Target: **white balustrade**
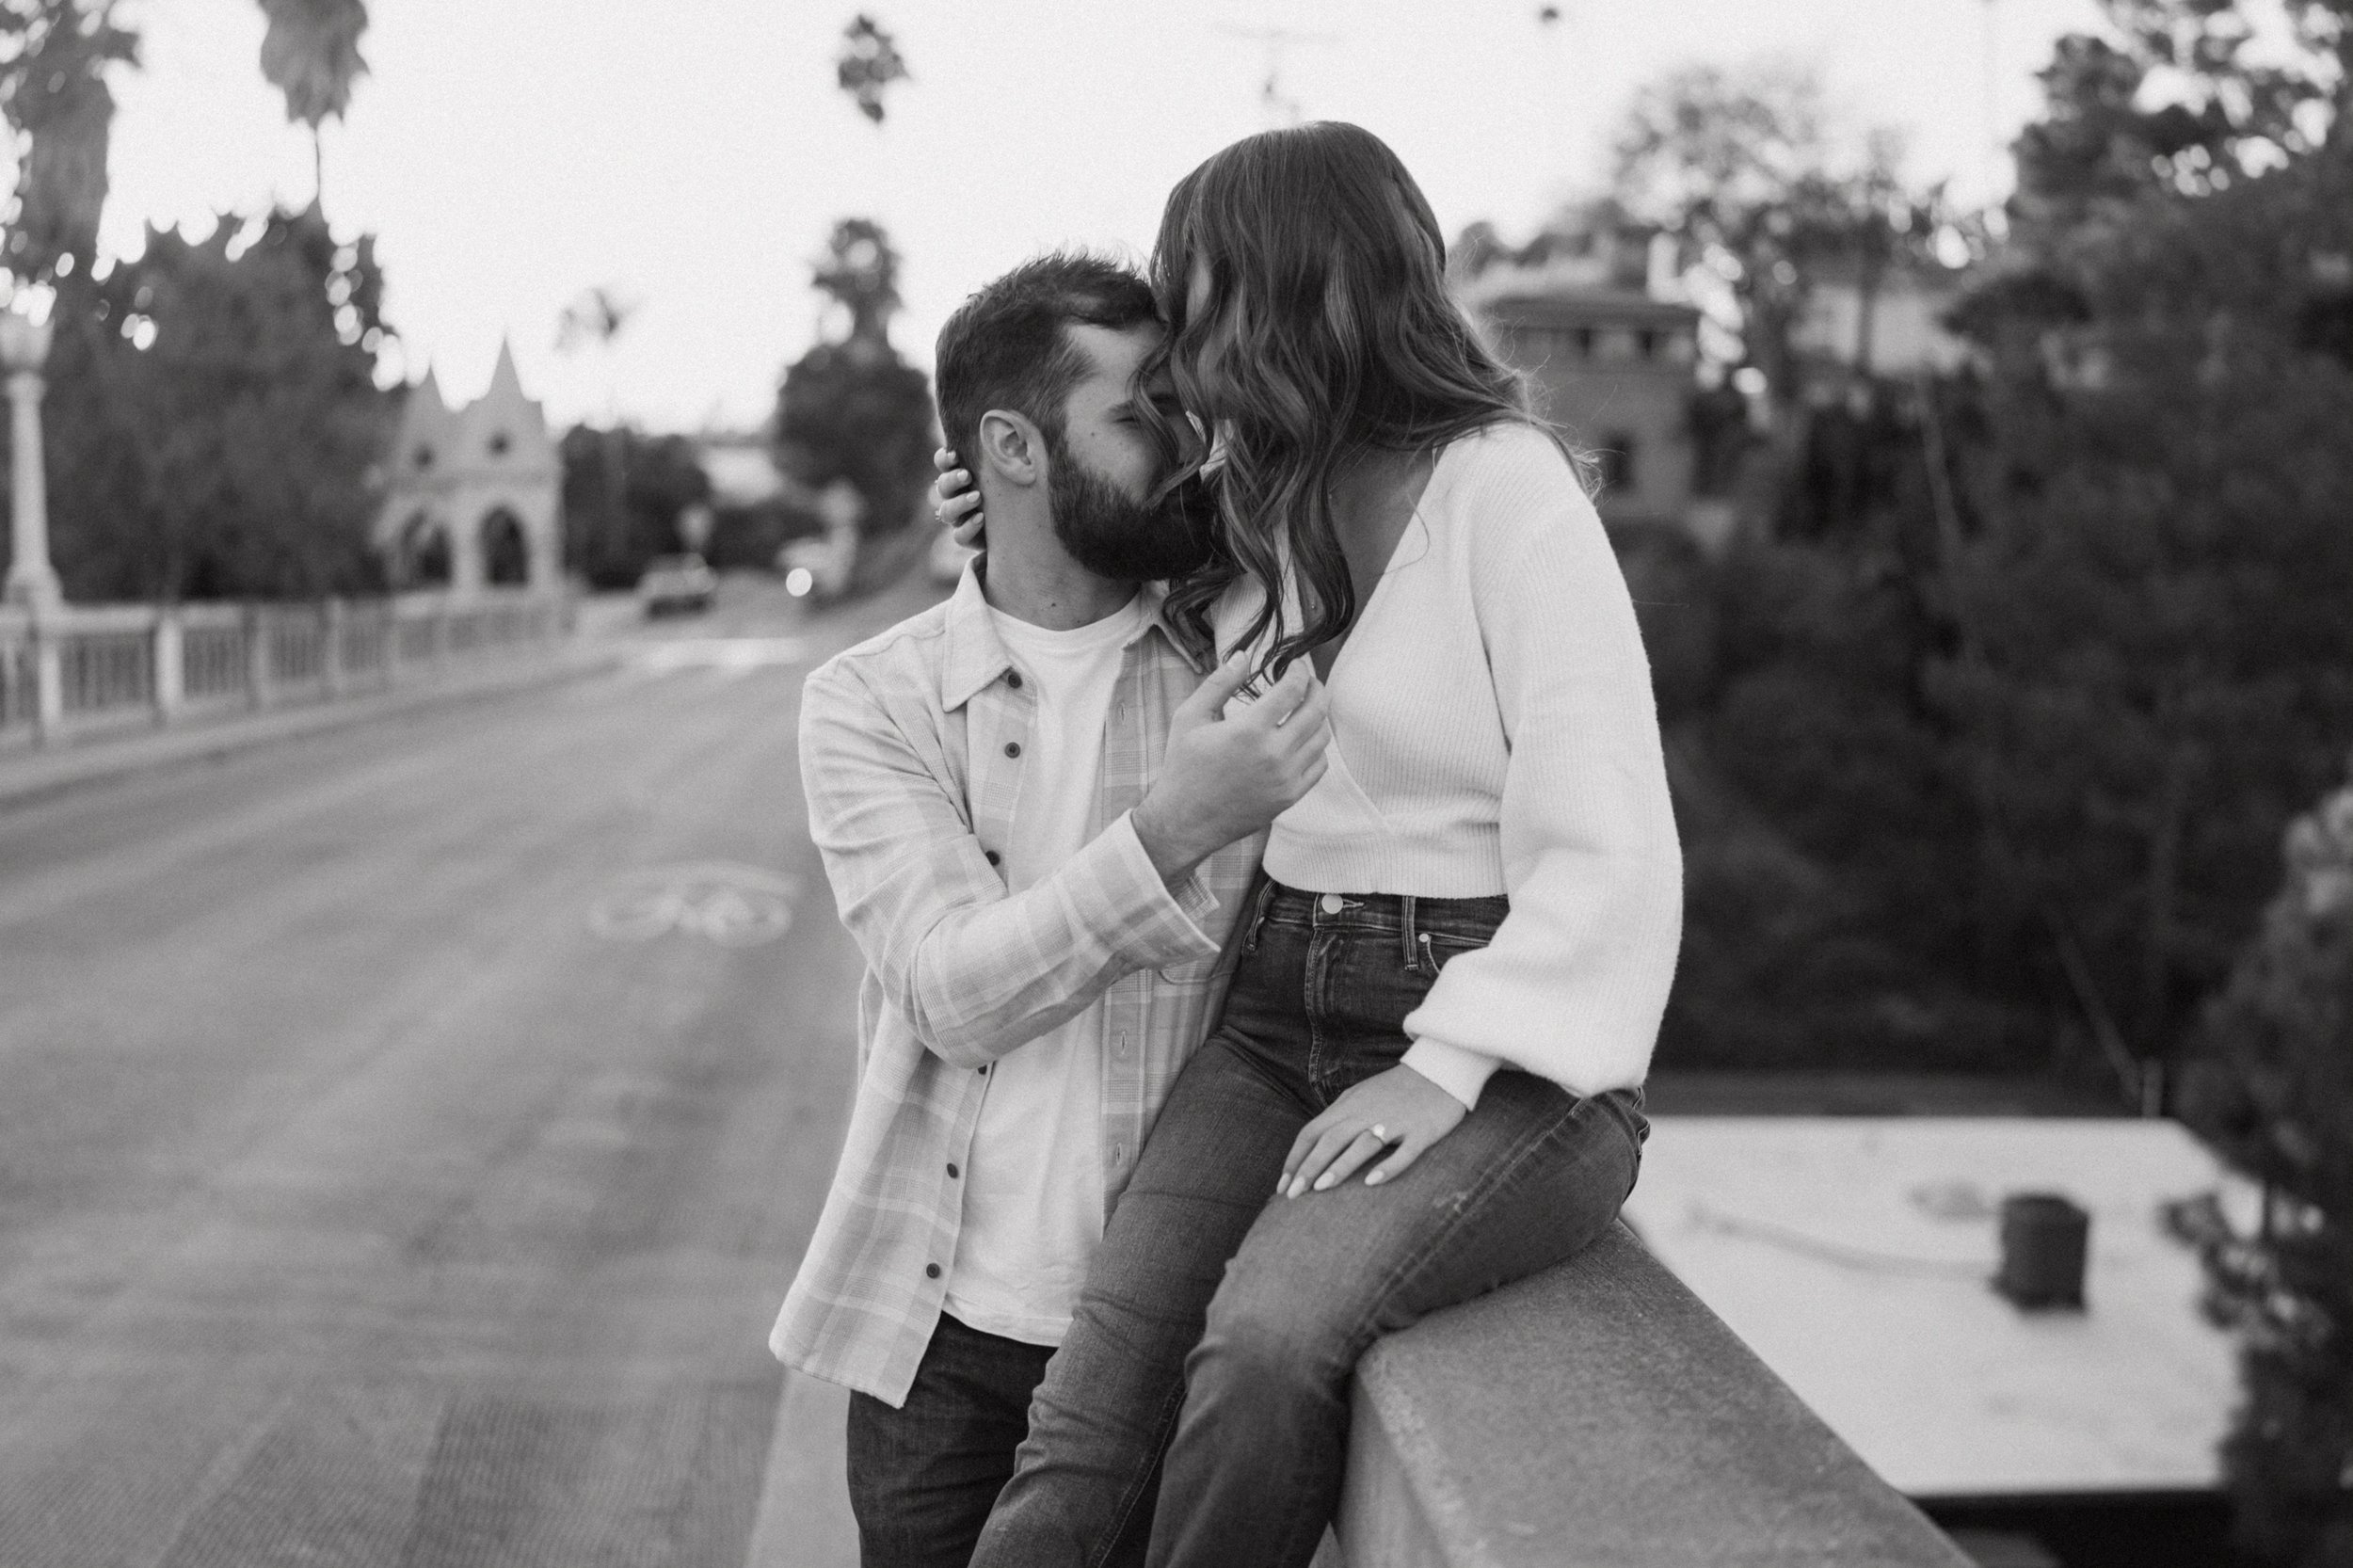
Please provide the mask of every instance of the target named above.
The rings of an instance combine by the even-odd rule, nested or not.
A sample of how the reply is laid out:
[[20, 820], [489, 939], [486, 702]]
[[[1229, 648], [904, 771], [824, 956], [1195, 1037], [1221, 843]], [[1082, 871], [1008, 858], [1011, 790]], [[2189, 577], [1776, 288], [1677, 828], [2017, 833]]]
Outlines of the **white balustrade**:
[[569, 632], [570, 618], [550, 597], [531, 590], [489, 588], [466, 597], [428, 592], [372, 600], [273, 605], [201, 604], [178, 606], [19, 604], [0, 606], [0, 746], [21, 737], [40, 743], [63, 734], [140, 723], [166, 723], [239, 708], [335, 699], [386, 689], [399, 682], [506, 650], [555, 643]]

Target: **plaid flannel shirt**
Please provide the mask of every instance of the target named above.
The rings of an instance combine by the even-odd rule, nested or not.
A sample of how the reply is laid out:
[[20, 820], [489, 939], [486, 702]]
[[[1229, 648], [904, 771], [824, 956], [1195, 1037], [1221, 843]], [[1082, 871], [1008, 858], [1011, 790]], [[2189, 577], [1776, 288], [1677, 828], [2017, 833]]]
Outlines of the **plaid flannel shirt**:
[[1103, 1178], [1107, 1211], [1124, 1186], [1174, 1078], [1214, 1020], [1230, 968], [1221, 961], [1256, 872], [1263, 835], [1220, 851], [1173, 894], [1151, 865], [1129, 820], [1160, 765], [1171, 712], [1200, 681], [1163, 621], [1156, 587], [1141, 630], [1126, 648], [1101, 759], [1095, 837], [1050, 877], [1010, 894], [995, 867], [1017, 812], [1036, 692], [995, 631], [972, 566], [951, 600], [827, 662], [806, 681], [799, 752], [811, 824], [844, 923], [868, 963], [860, 997], [858, 1086], [833, 1186], [769, 1340], [776, 1356], [793, 1368], [901, 1405], [940, 1314], [962, 1215], [960, 1180], [992, 1061], [1101, 1000]]

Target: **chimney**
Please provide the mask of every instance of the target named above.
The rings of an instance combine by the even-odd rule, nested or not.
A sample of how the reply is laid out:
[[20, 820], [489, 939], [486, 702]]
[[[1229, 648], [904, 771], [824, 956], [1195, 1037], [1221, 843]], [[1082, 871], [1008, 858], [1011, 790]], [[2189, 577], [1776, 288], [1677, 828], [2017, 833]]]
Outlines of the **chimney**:
[[1996, 1290], [2022, 1310], [2084, 1310], [2089, 1213], [2062, 1193], [2030, 1192], [2010, 1194], [2002, 1201], [1999, 1214], [2000, 1267], [1992, 1283]]

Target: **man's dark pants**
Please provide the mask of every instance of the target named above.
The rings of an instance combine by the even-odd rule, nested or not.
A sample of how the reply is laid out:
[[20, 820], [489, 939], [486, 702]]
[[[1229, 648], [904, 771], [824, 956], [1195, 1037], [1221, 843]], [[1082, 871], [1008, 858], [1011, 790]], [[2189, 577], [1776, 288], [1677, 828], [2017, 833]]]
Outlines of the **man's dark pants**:
[[965, 1568], [998, 1494], [1013, 1472], [1016, 1453], [1027, 1432], [1029, 1404], [1053, 1350], [984, 1333], [942, 1314], [904, 1406], [897, 1410], [869, 1394], [852, 1393], [847, 1425], [849, 1493], [860, 1537], [862, 1568]]

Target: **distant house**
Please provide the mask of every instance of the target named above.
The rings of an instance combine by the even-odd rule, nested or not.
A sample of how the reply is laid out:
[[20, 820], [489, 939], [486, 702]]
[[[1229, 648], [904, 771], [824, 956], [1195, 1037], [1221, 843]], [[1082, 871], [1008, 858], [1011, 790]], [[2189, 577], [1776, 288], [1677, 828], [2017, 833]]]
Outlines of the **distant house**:
[[1906, 377], [1923, 370], [1939, 374], [1954, 370], [1969, 357], [1969, 345], [1943, 326], [1943, 318], [1961, 296], [1965, 275], [1958, 269], [1898, 267], [1866, 282], [1852, 267], [1831, 268], [1814, 281], [1791, 338], [1799, 352], [1881, 377]]
[[1530, 378], [1540, 413], [1594, 458], [1601, 482], [1599, 510], [1609, 523], [1687, 525], [1694, 494], [1694, 455], [1689, 423], [1699, 313], [1694, 308], [1605, 280], [1489, 274], [1465, 292], [1465, 303], [1489, 329], [1498, 354]]
[[446, 404], [433, 373], [406, 392], [387, 457], [385, 496], [372, 535], [395, 589], [443, 588], [464, 595], [493, 585], [552, 590], [561, 579], [561, 463], [540, 405], [524, 394], [510, 349], [503, 344], [490, 383], [483, 397], [458, 409]]

